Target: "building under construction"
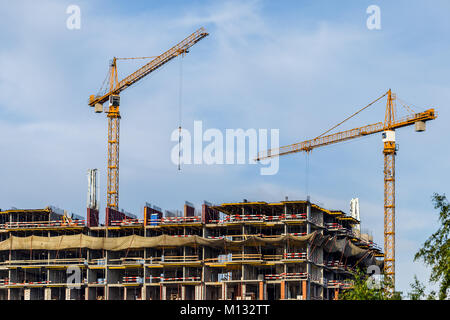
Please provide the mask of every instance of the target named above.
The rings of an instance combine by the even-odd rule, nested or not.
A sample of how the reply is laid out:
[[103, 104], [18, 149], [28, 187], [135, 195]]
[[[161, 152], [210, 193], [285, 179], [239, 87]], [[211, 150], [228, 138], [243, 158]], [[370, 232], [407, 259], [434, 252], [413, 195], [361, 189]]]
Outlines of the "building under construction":
[[0, 211], [0, 300], [32, 300], [36, 299], [55, 300], [76, 299], [85, 300], [158, 300], [181, 299], [191, 300], [248, 299], [336, 299], [340, 290], [351, 287], [352, 272], [358, 267], [363, 268], [375, 264], [381, 267], [383, 254], [368, 235], [359, 233], [358, 219], [341, 211], [328, 210], [308, 201], [286, 201], [276, 203], [256, 202], [225, 203], [221, 205], [203, 204], [201, 211], [186, 201], [183, 212], [169, 212], [146, 203], [142, 220], [128, 213], [107, 208], [104, 223], [99, 224], [99, 211], [88, 207], [86, 219], [51, 207], [43, 209], [15, 209]]

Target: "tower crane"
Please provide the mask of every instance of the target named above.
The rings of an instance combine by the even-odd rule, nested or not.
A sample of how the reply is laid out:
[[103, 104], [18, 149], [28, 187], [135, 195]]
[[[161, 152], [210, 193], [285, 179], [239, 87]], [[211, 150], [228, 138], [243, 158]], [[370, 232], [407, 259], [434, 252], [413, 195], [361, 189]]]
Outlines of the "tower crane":
[[156, 57], [141, 57], [144, 58], [153, 58], [151, 61], [144, 65], [134, 72], [118, 81], [117, 60], [134, 59], [142, 59], [140, 58], [118, 58], [114, 57], [111, 62], [109, 72], [104, 84], [108, 81], [109, 89], [100, 92], [96, 95], [90, 95], [88, 105], [94, 108], [95, 113], [103, 113], [103, 104], [109, 100], [109, 108], [105, 110], [108, 120], [108, 152], [107, 175], [107, 207], [118, 210], [119, 200], [119, 126], [121, 117], [119, 112], [120, 98], [120, 93], [124, 90], [159, 68], [174, 58], [180, 55], [184, 55], [189, 52], [188, 49], [208, 35], [205, 29], [202, 27], [177, 44], [167, 51]]
[[[413, 113], [411, 109], [405, 105], [405, 107], [411, 114], [407, 116], [396, 120], [396, 114], [395, 105], [396, 95], [389, 89], [388, 91], [365, 107], [335, 126], [325, 132], [316, 138], [297, 143], [257, 153], [257, 161], [264, 159], [300, 152], [310, 152], [316, 148], [344, 141], [377, 133], [382, 132], [383, 149], [384, 159], [384, 270], [384, 274], [391, 279], [393, 285], [391, 291], [395, 291], [395, 157], [398, 150], [395, 139], [395, 130], [404, 127], [414, 125], [417, 132], [425, 131], [426, 121], [437, 119], [437, 114], [433, 108], [417, 113]], [[386, 96], [387, 100], [384, 122], [380, 122], [353, 129], [325, 135], [341, 124]]]

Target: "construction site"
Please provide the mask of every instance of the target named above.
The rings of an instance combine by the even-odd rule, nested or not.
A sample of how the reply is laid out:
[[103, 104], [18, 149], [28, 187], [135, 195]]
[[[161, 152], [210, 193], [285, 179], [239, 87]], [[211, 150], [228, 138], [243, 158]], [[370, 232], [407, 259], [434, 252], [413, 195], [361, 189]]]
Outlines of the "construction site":
[[227, 203], [215, 205], [205, 202], [198, 211], [189, 202], [185, 204], [183, 212], [164, 211], [157, 207], [146, 203], [142, 219], [107, 207], [105, 222], [99, 225], [99, 212], [94, 208], [87, 208], [87, 220], [49, 206], [44, 209], [8, 210], [0, 212], [0, 256], [0, 299], [17, 300], [182, 300], [327, 299], [336, 299], [340, 290], [351, 287], [352, 271], [374, 264], [382, 268], [382, 252], [369, 235], [360, 233], [357, 206], [352, 216], [340, 211], [328, 210], [308, 201], [290, 201], [286, 199], [278, 203], [252, 202]]
[[[88, 171], [88, 196], [86, 216], [72, 214], [52, 206], [39, 209], [11, 209], [0, 211], [0, 299], [5, 300], [287, 300], [337, 300], [341, 291], [352, 288], [352, 280], [357, 269], [365, 270], [370, 266], [376, 266], [395, 283], [395, 156], [398, 150], [394, 130], [413, 125], [416, 132], [426, 131], [425, 123], [436, 118], [437, 114], [432, 108], [418, 113], [404, 105], [408, 115], [398, 118], [394, 103], [402, 101], [390, 90], [334, 127], [313, 139], [257, 153], [255, 161], [300, 152], [308, 153], [317, 148], [381, 132], [384, 161], [384, 249], [374, 243], [372, 235], [361, 231], [358, 199], [352, 199], [349, 213], [331, 209], [311, 202], [309, 196], [298, 200], [282, 199], [278, 202], [250, 201], [245, 199], [235, 203], [212, 204], [206, 201], [197, 210], [192, 203], [186, 201], [183, 210], [169, 211], [147, 203], [138, 216], [119, 209], [119, 153], [120, 93], [176, 57], [187, 54], [190, 48], [209, 34], [201, 28], [158, 57], [126, 58], [112, 58], [103, 88], [95, 95], [90, 95], [88, 104], [97, 113], [106, 113], [108, 122], [108, 147], [106, 204], [104, 221], [100, 221], [98, 194], [97, 168]], [[384, 121], [336, 133], [329, 132], [382, 98], [387, 98]], [[153, 59], [122, 80], [118, 80], [117, 63], [120, 59]]]

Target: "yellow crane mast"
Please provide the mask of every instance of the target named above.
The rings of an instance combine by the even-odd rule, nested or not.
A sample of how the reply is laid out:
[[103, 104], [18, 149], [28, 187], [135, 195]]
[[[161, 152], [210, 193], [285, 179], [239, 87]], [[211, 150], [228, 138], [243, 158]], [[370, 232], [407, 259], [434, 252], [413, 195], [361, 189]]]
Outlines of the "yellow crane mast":
[[103, 112], [103, 104], [109, 100], [109, 107], [107, 111], [108, 123], [108, 152], [107, 175], [107, 207], [112, 208], [117, 210], [119, 205], [119, 144], [120, 114], [119, 110], [120, 100], [120, 93], [127, 88], [179, 55], [184, 55], [189, 52], [188, 49], [208, 35], [204, 28], [200, 28], [179, 43], [157, 57], [152, 57], [152, 60], [118, 82], [117, 60], [128, 59], [141, 59], [139, 58], [118, 58], [114, 57], [110, 64], [110, 68], [108, 76], [109, 84], [109, 90], [100, 93], [96, 95], [90, 95], [88, 105], [95, 108], [95, 112], [99, 113]]
[[[384, 274], [391, 279], [393, 286], [392, 291], [395, 290], [395, 157], [397, 150], [395, 140], [395, 130], [404, 127], [414, 125], [417, 132], [425, 131], [425, 122], [436, 119], [437, 115], [433, 108], [417, 113], [413, 113], [400, 119], [395, 118], [395, 103], [396, 96], [389, 89], [386, 93], [326, 132], [316, 138], [270, 150], [259, 152], [256, 159], [257, 161], [268, 158], [300, 152], [310, 152], [316, 148], [372, 134], [382, 132], [383, 149], [384, 159], [384, 269]], [[387, 96], [387, 100], [384, 123], [380, 122], [328, 135], [324, 135], [344, 122], [381, 99]], [[410, 107], [404, 106], [410, 111]]]

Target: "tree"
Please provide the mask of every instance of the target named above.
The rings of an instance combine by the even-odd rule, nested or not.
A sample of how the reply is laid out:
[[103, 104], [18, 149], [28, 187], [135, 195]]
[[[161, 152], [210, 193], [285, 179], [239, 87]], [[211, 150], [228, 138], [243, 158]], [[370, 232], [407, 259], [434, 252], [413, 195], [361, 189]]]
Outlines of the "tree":
[[374, 286], [370, 285], [370, 281], [374, 278], [370, 279], [369, 278], [370, 275], [365, 274], [362, 270], [358, 269], [354, 275], [353, 284], [352, 288], [344, 290], [339, 296], [339, 300], [401, 300], [401, 295], [396, 292], [391, 296], [387, 289], [393, 287], [388, 277], [380, 276], [379, 283], [379, 285]]
[[[432, 198], [434, 204], [434, 208], [440, 210], [439, 216], [440, 228], [427, 239], [420, 250], [415, 254], [414, 261], [423, 260], [426, 265], [432, 267], [430, 278], [430, 282], [439, 283], [438, 299], [447, 299], [450, 286], [450, 241], [449, 237], [450, 233], [450, 205], [445, 195], [441, 195], [434, 193]], [[432, 299], [434, 295], [433, 291], [428, 298]]]
[[414, 275], [414, 283], [410, 284], [412, 290], [409, 294], [408, 292], [408, 298], [411, 300], [421, 300], [425, 295], [425, 287], [418, 279], [416, 275]]

